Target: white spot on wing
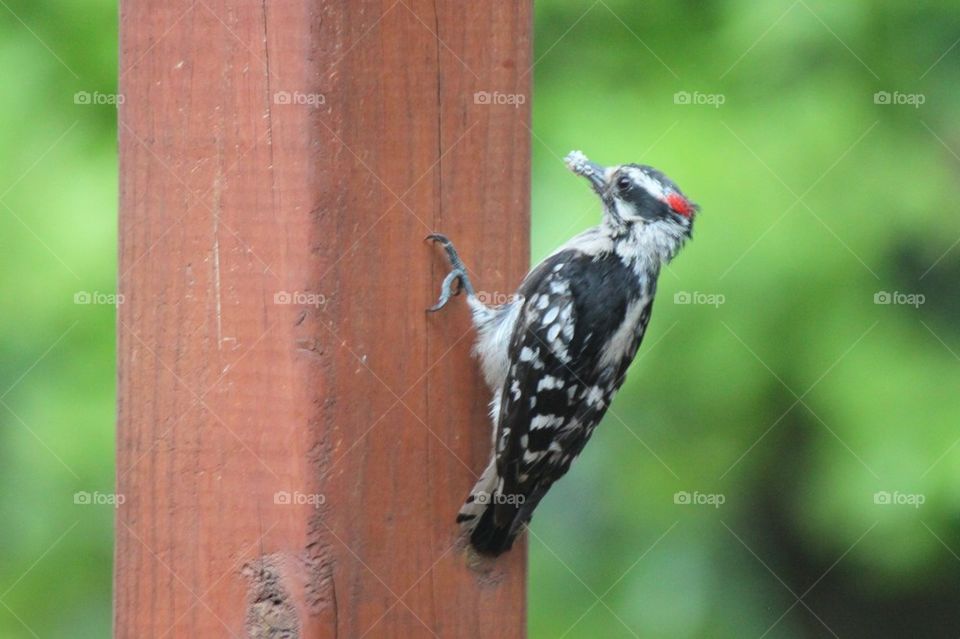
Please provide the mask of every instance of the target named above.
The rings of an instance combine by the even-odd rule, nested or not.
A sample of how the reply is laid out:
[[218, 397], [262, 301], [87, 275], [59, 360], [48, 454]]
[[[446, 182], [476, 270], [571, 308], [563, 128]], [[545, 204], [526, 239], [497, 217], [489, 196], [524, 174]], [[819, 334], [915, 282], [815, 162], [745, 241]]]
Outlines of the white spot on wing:
[[543, 317], [541, 321], [541, 325], [545, 326], [552, 323], [556, 320], [558, 316], [560, 311], [558, 307], [555, 306], [550, 309], [547, 312]]
[[547, 333], [547, 340], [552, 344], [557, 341], [561, 328], [559, 324], [555, 324], [550, 327]]
[[555, 389], [562, 389], [564, 386], [564, 381], [554, 376], [548, 375], [540, 379], [537, 387], [537, 391]]
[[589, 390], [586, 396], [586, 401], [589, 406], [598, 405], [601, 407], [605, 404], [604, 399], [606, 393], [599, 386], [592, 386]]
[[536, 430], [542, 428], [550, 428], [559, 424], [562, 423], [562, 419], [554, 415], [537, 415], [531, 420], [530, 427], [531, 430]]

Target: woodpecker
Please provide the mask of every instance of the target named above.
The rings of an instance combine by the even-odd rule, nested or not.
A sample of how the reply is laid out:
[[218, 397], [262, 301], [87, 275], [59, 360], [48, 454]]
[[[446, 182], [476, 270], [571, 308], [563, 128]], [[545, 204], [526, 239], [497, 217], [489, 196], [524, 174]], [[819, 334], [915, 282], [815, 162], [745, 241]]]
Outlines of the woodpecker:
[[671, 260], [691, 237], [693, 219], [700, 208], [688, 199], [673, 181], [651, 166], [628, 164], [606, 168], [589, 160], [581, 151], [573, 151], [564, 159], [569, 169], [587, 180], [603, 205], [601, 223], [575, 236], [533, 268], [508, 303], [490, 307], [481, 300], [453, 243], [441, 233], [427, 236], [443, 247], [452, 269], [442, 282], [439, 300], [428, 312], [441, 310], [452, 296], [464, 291], [478, 335], [475, 347], [484, 379], [492, 393], [490, 411], [493, 428], [492, 458], [456, 516], [478, 553], [496, 556], [508, 550], [552, 484], [565, 474], [584, 447], [623, 382], [648, 326], [660, 268]]

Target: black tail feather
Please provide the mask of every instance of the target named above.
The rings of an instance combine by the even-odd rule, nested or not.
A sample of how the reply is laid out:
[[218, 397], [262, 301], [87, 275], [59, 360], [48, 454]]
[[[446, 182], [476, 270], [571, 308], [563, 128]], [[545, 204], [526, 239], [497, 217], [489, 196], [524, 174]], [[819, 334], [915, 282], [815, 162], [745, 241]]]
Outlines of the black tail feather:
[[512, 521], [501, 526], [496, 523], [494, 515], [495, 507], [491, 505], [486, 508], [474, 527], [470, 536], [470, 543], [481, 554], [497, 556], [510, 549], [519, 530], [513, 530]]
[[514, 541], [531, 519], [534, 510], [546, 493], [550, 484], [536, 486], [532, 492], [522, 504], [509, 506], [489, 504], [473, 527], [470, 539], [471, 544], [479, 553], [493, 556], [497, 556], [511, 549]]

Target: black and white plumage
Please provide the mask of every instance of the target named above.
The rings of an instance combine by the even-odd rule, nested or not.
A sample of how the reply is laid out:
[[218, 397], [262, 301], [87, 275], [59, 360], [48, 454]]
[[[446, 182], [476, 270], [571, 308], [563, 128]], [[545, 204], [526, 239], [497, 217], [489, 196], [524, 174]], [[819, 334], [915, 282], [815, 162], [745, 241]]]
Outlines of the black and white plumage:
[[696, 208], [670, 179], [651, 167], [630, 164], [604, 169], [578, 152], [571, 152], [566, 161], [572, 171], [588, 179], [604, 206], [602, 222], [571, 239], [539, 264], [525, 278], [511, 302], [495, 307], [486, 306], [476, 295], [466, 269], [449, 239], [439, 234], [429, 236], [444, 245], [453, 268], [444, 281], [439, 303], [430, 310], [439, 310], [447, 303], [457, 280], [465, 291], [478, 334], [476, 348], [484, 378], [492, 390], [493, 456], [456, 518], [469, 529], [471, 544], [481, 553], [496, 555], [508, 550], [551, 485], [566, 473], [591, 436], [620, 386], [641, 342], [649, 320], [660, 267], [672, 259], [690, 236]]

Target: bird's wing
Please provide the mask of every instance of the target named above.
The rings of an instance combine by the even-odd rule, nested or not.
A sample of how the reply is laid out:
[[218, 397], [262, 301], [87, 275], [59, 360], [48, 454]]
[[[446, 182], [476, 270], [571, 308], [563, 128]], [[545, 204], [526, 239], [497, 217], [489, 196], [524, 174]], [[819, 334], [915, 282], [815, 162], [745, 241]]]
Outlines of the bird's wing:
[[651, 311], [652, 289], [642, 290], [616, 256], [601, 258], [571, 251], [553, 256], [540, 265], [520, 288], [524, 301], [510, 344], [511, 361], [501, 394], [497, 425], [496, 458], [502, 504], [496, 504], [495, 520], [498, 525], [523, 523], [551, 484], [565, 473], [584, 447], [621, 384], [644, 333]]
[[495, 518], [499, 526], [509, 525], [521, 508], [531, 511], [547, 488], [567, 470], [605, 410], [598, 401], [589, 406], [585, 400], [598, 381], [596, 357], [584, 357], [584, 346], [590, 339], [583, 333], [589, 328], [580, 322], [570, 280], [560, 276], [548, 262], [538, 277], [525, 288], [523, 307], [511, 340], [510, 351], [513, 355], [501, 394], [496, 447], [497, 470], [501, 503], [496, 504]]

